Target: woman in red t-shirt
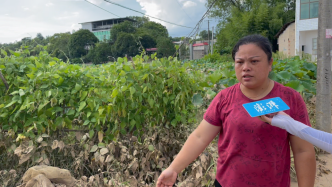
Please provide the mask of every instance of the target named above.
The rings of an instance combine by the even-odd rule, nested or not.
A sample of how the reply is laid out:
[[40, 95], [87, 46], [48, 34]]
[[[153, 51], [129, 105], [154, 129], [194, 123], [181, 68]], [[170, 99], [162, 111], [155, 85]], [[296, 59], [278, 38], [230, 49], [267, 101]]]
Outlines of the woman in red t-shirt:
[[294, 119], [311, 127], [306, 106], [300, 94], [291, 88], [282, 85], [268, 78], [269, 73], [271, 72], [273, 63], [271, 45], [268, 39], [259, 35], [251, 35], [243, 38], [236, 44], [233, 50], [232, 56], [235, 62], [235, 72], [239, 83], [219, 92], [213, 100], [207, 110], [201, 123], [190, 136], [177, 156], [169, 167], [162, 172], [157, 182], [157, 187], [171, 187], [176, 181], [177, 175], [186, 167], [197, 158], [214, 138], [219, 133], [218, 148], [219, 157], [217, 163], [217, 170], [215, 184], [216, 187], [290, 187], [290, 144], [292, 148], [299, 187], [313, 187], [314, 185], [316, 167], [315, 154], [313, 145], [297, 137], [287, 133], [287, 131], [270, 125], [261, 121], [257, 118], [251, 118], [242, 105], [254, 101], [267, 99], [275, 97], [280, 97], [291, 109], [285, 112]]

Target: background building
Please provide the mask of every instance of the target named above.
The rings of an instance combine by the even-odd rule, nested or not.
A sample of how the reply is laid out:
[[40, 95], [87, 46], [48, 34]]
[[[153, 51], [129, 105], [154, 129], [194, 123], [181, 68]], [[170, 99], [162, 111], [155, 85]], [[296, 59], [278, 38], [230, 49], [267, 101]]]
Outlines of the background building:
[[318, 24], [319, 0], [296, 0], [296, 12], [295, 29], [295, 50], [297, 55], [304, 53], [312, 55], [312, 60], [318, 59], [317, 58], [317, 48], [318, 28]]
[[121, 23], [125, 21], [130, 21], [134, 22], [136, 21], [129, 18], [114, 18], [116, 19], [112, 19], [102, 20], [89, 22], [79, 23], [82, 25], [82, 29], [86, 29], [92, 32], [99, 40], [100, 41], [106, 41], [110, 39], [110, 31], [113, 26], [117, 24]]

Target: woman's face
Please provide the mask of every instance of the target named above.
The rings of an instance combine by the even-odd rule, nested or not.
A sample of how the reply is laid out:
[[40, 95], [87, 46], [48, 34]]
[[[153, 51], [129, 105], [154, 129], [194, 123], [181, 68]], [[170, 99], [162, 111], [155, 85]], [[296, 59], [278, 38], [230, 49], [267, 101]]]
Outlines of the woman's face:
[[247, 88], [252, 89], [258, 88], [264, 84], [268, 79], [269, 72], [272, 70], [272, 65], [273, 59], [269, 62], [266, 54], [261, 48], [254, 44], [246, 44], [240, 46], [238, 51], [235, 55], [235, 68], [236, 76], [240, 83]]

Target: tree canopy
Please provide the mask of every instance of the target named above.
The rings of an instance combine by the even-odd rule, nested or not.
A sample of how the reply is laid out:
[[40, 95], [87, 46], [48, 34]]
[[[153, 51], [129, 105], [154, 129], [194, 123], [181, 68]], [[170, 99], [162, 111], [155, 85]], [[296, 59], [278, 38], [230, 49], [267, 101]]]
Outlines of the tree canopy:
[[92, 33], [90, 31], [85, 29], [81, 29], [70, 36], [70, 39], [68, 45], [72, 58], [79, 58], [86, 55], [89, 49], [90, 48], [94, 47], [97, 42], [98, 42], [98, 38]]
[[[226, 49], [232, 48], [241, 37], [251, 34], [260, 34], [268, 38], [271, 42], [274, 51], [277, 50], [277, 39], [275, 36], [283, 25], [294, 20], [295, 18], [295, 0], [219, 0], [214, 5], [211, 12], [211, 17], [220, 19], [217, 29], [217, 37], [216, 50], [222, 51]], [[206, 5], [210, 6], [213, 0], [208, 0]]]

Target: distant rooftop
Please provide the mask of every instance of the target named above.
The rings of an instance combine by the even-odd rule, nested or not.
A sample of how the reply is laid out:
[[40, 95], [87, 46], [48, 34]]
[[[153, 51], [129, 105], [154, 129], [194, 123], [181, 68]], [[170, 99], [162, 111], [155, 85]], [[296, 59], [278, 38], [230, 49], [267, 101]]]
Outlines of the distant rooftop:
[[98, 20], [87, 22], [80, 23], [78, 24], [90, 23], [101, 22], [116, 21], [127, 21], [125, 20], [129, 21], [136, 22], [136, 21], [132, 19], [125, 17], [127, 18], [118, 18], [108, 19], [102, 20]]

